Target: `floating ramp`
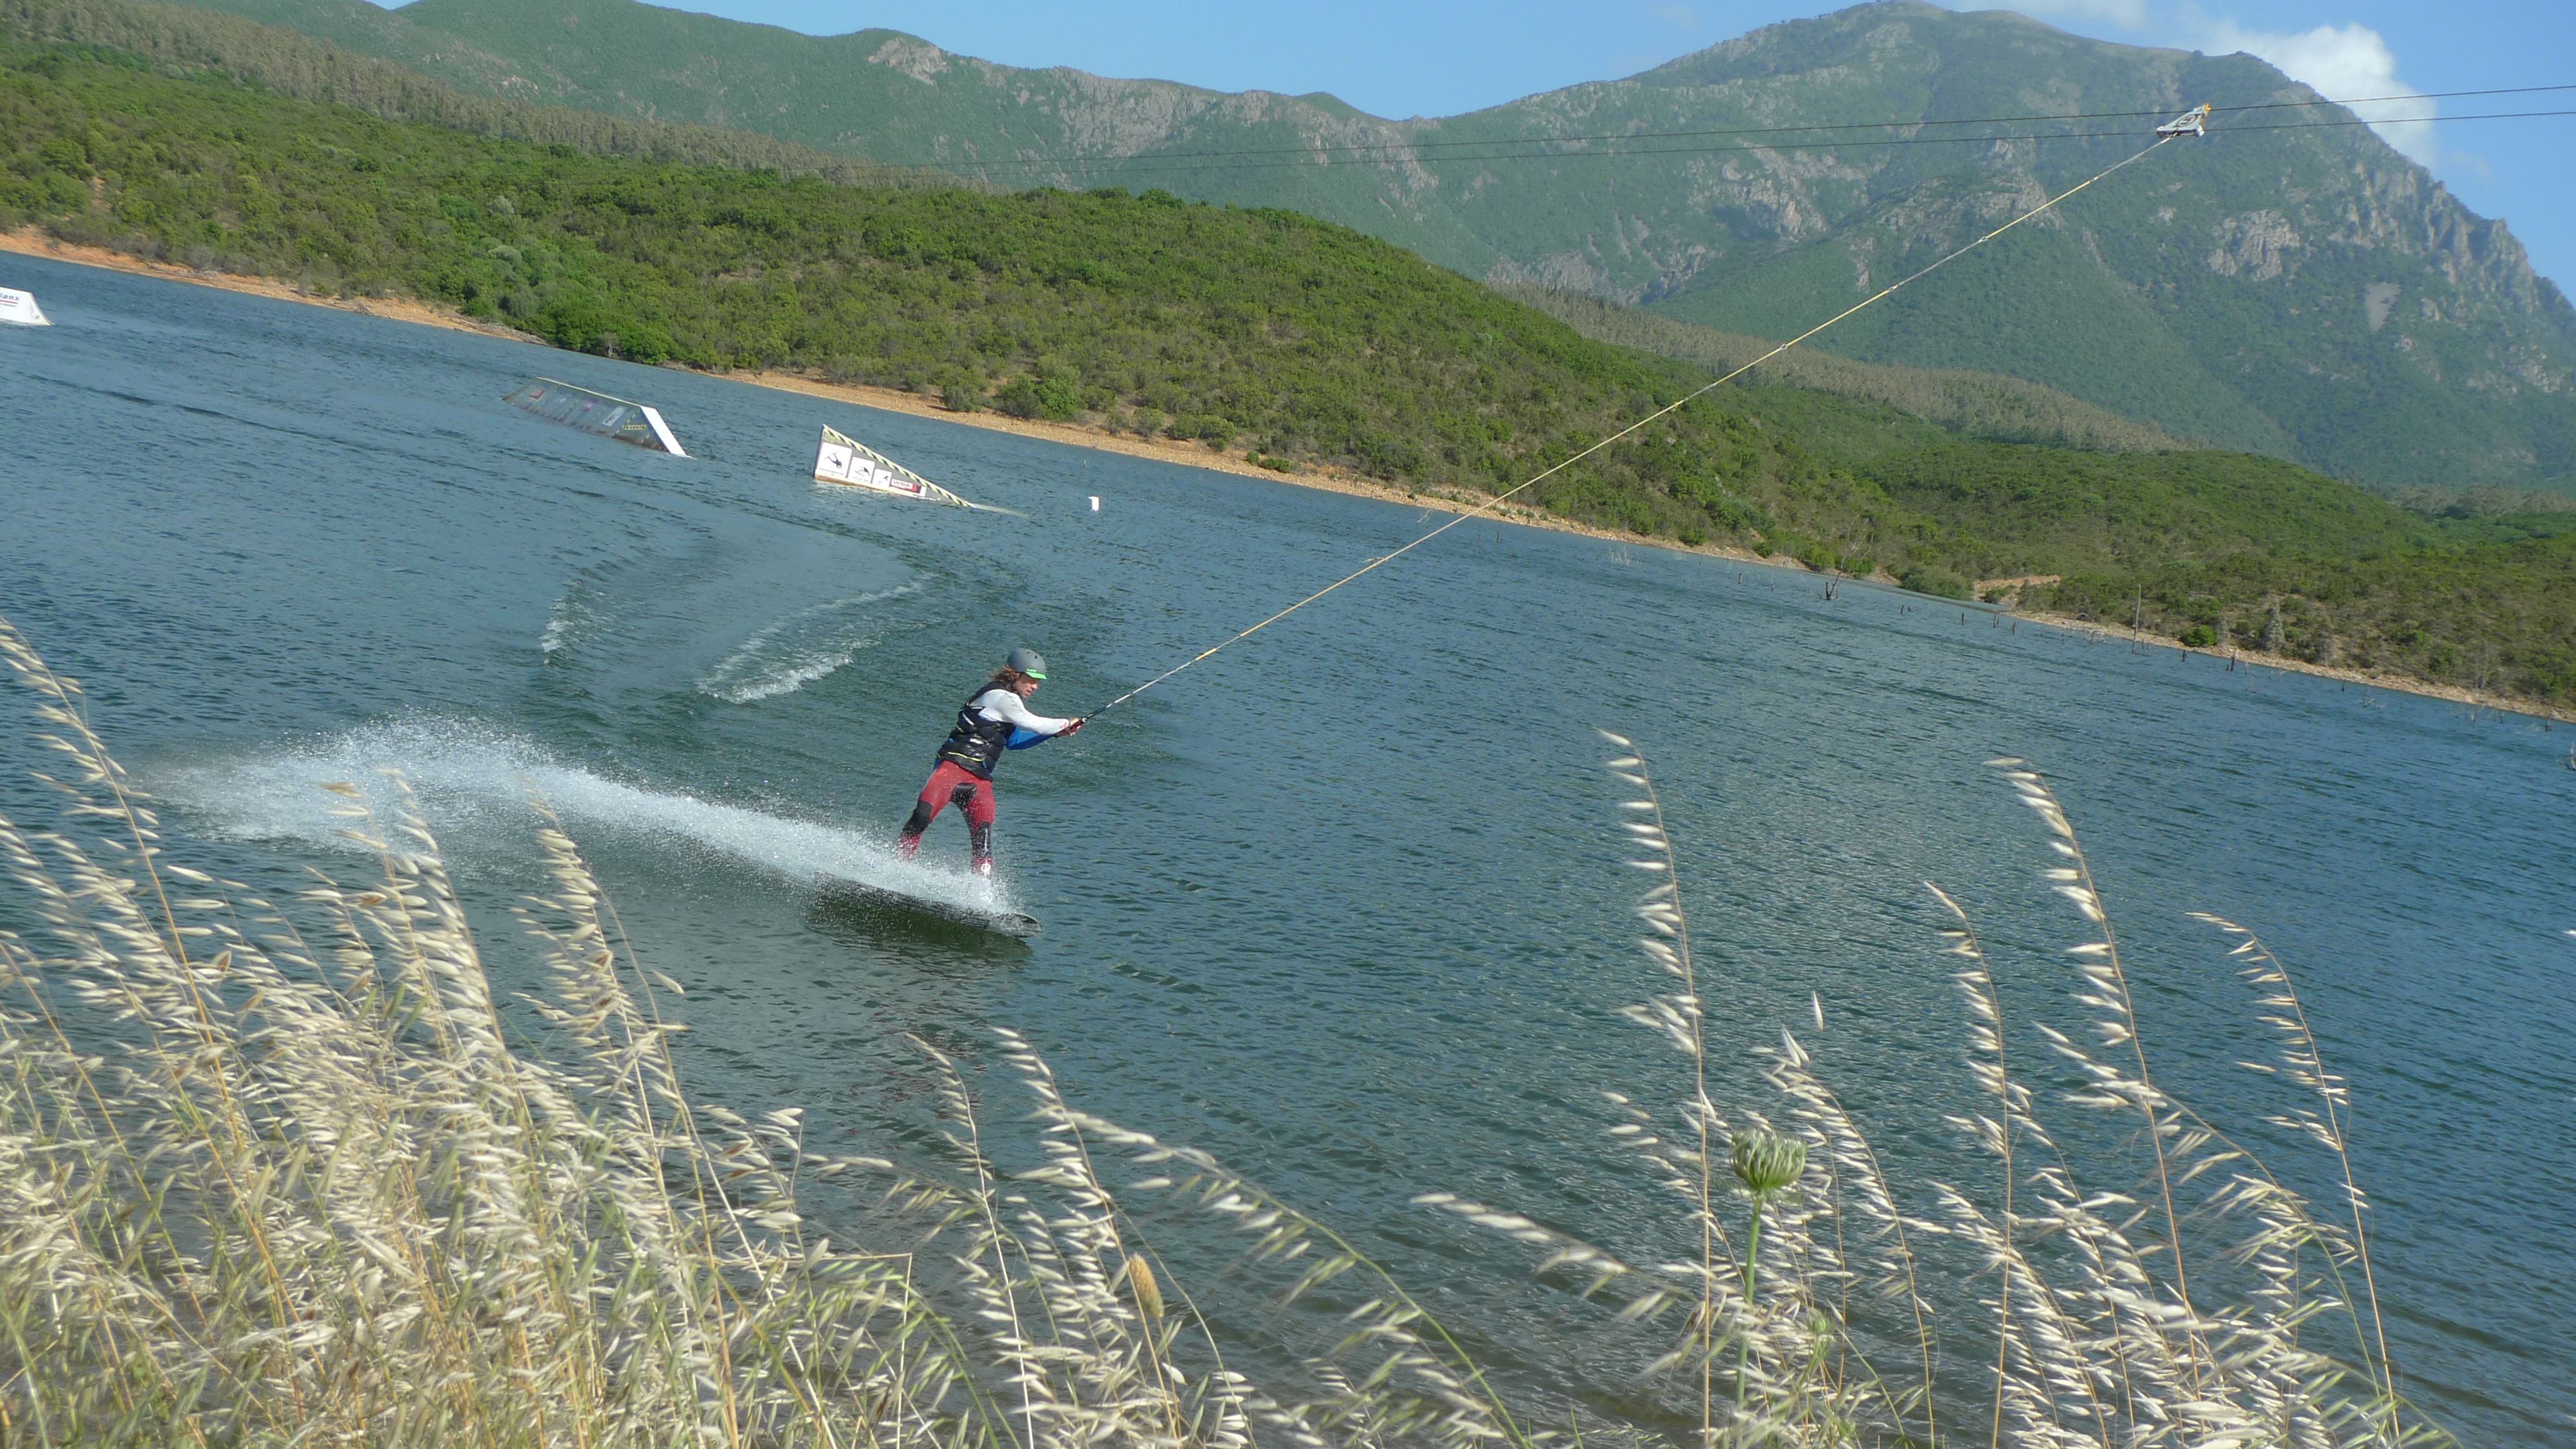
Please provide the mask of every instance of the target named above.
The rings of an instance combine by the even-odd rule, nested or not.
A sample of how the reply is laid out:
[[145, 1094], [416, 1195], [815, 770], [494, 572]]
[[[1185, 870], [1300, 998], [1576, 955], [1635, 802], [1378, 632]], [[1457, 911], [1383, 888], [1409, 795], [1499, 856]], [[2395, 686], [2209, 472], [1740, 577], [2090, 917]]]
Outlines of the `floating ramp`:
[[655, 408], [598, 393], [542, 376], [524, 384], [506, 396], [505, 401], [537, 416], [605, 438], [681, 457], [687, 456], [661, 415]]
[[821, 430], [821, 439], [813, 476], [816, 481], [853, 486], [893, 495], [922, 499], [979, 511], [1000, 512], [1010, 511], [971, 502], [925, 479], [901, 465], [826, 426]]
[[0, 287], [0, 324], [35, 326], [48, 326], [52, 325], [31, 293]]

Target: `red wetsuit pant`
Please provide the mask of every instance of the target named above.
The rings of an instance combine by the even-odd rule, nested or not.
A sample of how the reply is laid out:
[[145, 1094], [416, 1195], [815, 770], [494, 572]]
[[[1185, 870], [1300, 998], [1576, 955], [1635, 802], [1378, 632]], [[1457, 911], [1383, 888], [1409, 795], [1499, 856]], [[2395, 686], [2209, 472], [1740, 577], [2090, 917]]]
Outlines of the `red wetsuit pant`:
[[978, 862], [991, 858], [991, 830], [996, 813], [992, 781], [978, 776], [951, 761], [942, 760], [930, 776], [897, 840], [898, 848], [907, 856], [917, 849], [919, 839], [943, 808], [953, 801], [961, 808], [968, 822], [972, 854]]

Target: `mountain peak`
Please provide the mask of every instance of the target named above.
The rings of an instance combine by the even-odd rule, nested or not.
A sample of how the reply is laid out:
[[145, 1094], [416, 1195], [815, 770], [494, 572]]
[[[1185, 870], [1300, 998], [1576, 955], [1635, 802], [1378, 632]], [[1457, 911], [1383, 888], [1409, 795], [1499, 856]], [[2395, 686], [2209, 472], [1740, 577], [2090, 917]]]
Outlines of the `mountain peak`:
[[[1623, 79], [1586, 83], [1445, 119], [1381, 120], [1324, 95], [1228, 94], [1169, 83], [999, 66], [887, 29], [820, 38], [620, 0], [558, 0], [541, 14], [493, 0], [422, 0], [390, 14], [350, 0], [204, 0], [418, 69], [461, 87], [625, 114], [747, 128], [857, 158], [950, 170], [1012, 188], [1161, 187], [1196, 199], [1295, 209], [1372, 233], [1470, 275], [1571, 287], [1737, 333], [1792, 336], [2003, 219], [2004, 208], [2068, 187], [2151, 145], [2153, 122], [2205, 101], [2222, 108], [2209, 138], [2176, 143], [1820, 340], [1854, 359], [2008, 372], [2171, 430], [2391, 483], [2530, 485], [2576, 479], [2576, 317], [2502, 223], [2477, 216], [2365, 128], [2231, 124], [2226, 107], [2322, 100], [2262, 60], [2092, 41], [2009, 11], [1955, 12], [1916, 0], [1884, 0], [1772, 25]], [[1971, 117], [2062, 117], [1961, 125]]]

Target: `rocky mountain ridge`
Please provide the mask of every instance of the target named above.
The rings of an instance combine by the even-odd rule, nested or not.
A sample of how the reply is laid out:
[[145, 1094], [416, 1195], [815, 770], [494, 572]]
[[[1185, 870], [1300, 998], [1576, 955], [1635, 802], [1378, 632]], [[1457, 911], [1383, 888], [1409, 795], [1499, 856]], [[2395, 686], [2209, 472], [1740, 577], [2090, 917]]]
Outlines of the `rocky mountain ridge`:
[[[1626, 79], [1578, 85], [1456, 118], [1384, 121], [1323, 95], [1227, 94], [1166, 82], [997, 66], [885, 29], [825, 39], [617, 0], [557, 0], [540, 10], [488, 0], [423, 0], [389, 13], [353, 0], [202, 0], [410, 66], [464, 88], [674, 121], [748, 128], [847, 155], [944, 168], [1008, 186], [1163, 188], [1192, 199], [1293, 209], [1359, 228], [1478, 278], [1576, 289], [1732, 332], [1789, 336], [2038, 200], [2139, 150], [2154, 120], [2206, 99], [2222, 108], [2210, 140], [2175, 144], [1818, 341], [1853, 359], [1999, 372], [2046, 384], [2169, 431], [2386, 484], [2576, 486], [2576, 314], [2501, 223], [2474, 215], [2420, 168], [2262, 61], [2087, 41], [2006, 12], [1964, 14], [1893, 0], [1765, 28]], [[1947, 117], [2048, 117], [1957, 127]]]

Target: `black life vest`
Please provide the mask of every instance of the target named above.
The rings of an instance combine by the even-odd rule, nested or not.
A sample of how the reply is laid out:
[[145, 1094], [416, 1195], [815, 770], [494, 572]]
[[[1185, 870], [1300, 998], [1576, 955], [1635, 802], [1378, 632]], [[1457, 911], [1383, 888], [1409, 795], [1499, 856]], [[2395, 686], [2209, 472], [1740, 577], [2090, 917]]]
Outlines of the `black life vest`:
[[938, 753], [938, 760], [957, 765], [980, 778], [989, 780], [1015, 728], [1008, 720], [985, 720], [977, 708], [977, 702], [998, 686], [989, 685], [978, 689], [960, 709], [952, 732]]

